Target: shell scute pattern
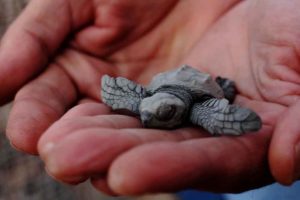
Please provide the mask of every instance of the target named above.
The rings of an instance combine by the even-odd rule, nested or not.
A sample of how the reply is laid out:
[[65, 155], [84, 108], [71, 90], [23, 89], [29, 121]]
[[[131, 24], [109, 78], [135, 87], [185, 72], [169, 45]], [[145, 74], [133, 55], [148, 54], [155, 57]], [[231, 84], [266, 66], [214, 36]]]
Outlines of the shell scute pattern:
[[199, 72], [199, 71], [186, 65], [185, 65], [177, 69], [157, 74], [152, 80], [147, 88], [152, 92], [154, 92], [159, 88], [162, 86], [167, 85], [176, 85], [183, 86], [190, 89], [193, 93], [200, 97], [205, 94], [208, 94], [217, 98], [221, 98], [225, 96], [224, 95], [223, 91], [220, 87], [212, 78], [209, 74]]

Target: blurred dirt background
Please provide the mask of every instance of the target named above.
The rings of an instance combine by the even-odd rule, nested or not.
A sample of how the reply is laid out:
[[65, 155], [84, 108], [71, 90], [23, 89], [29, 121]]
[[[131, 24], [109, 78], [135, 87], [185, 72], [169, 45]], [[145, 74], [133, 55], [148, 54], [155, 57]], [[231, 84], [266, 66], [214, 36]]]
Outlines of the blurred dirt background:
[[[95, 190], [87, 183], [76, 186], [68, 186], [53, 180], [46, 174], [42, 163], [37, 157], [24, 154], [13, 149], [5, 137], [5, 127], [6, 121], [11, 105], [9, 104], [0, 108], [0, 200], [97, 200], [106, 200], [121, 199], [127, 200], [131, 199], [138, 200], [173, 200], [176, 198], [172, 195], [164, 194], [131, 198], [127, 197], [109, 197], [102, 194]], [[26, 0], [0, 0], [0, 39], [1, 36], [9, 25], [26, 5]]]

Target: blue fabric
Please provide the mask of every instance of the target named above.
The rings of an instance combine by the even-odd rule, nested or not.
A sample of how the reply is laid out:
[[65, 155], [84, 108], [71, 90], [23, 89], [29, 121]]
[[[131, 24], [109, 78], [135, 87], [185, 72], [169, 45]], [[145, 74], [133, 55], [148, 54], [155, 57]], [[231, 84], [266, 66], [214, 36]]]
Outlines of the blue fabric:
[[299, 181], [290, 186], [286, 187], [278, 184], [274, 184], [261, 188], [254, 190], [249, 191], [239, 194], [225, 194], [224, 197], [225, 200], [296, 200], [300, 199], [300, 181]]
[[277, 183], [257, 189], [238, 194], [223, 194], [223, 195], [192, 190], [188, 190], [180, 192], [176, 195], [178, 196], [180, 200], [270, 200], [296, 200], [300, 199], [300, 181], [297, 181], [299, 182], [295, 182], [292, 186], [283, 186]]
[[180, 192], [176, 195], [178, 196], [180, 200], [224, 200], [223, 196], [218, 194], [210, 193], [206, 192], [202, 192], [193, 190], [188, 190]]

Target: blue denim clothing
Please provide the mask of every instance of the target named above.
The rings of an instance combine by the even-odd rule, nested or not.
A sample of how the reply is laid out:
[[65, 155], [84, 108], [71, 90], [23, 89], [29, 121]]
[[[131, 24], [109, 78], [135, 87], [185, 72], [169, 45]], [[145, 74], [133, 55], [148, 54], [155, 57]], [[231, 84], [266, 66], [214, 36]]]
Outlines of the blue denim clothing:
[[252, 190], [238, 194], [217, 194], [198, 191], [192, 190], [183, 191], [177, 194], [180, 200], [296, 200], [300, 199], [300, 181], [297, 182], [296, 182], [291, 186], [283, 186], [277, 183], [267, 186], [258, 189]]
[[223, 196], [224, 195], [211, 193], [205, 192], [204, 192], [193, 190], [187, 190], [185, 191], [179, 192], [177, 195], [180, 200], [225, 200]]
[[296, 182], [291, 186], [283, 186], [279, 184], [276, 183], [265, 187], [254, 190], [249, 191], [239, 194], [225, 194], [224, 197], [225, 200], [296, 200], [300, 199], [300, 181], [297, 182]]

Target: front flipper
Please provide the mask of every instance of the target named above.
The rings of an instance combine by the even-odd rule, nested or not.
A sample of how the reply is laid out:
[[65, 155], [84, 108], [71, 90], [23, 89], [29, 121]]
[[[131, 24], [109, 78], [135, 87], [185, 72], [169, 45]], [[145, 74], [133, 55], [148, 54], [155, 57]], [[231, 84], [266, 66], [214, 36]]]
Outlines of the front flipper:
[[213, 98], [200, 103], [195, 103], [191, 110], [190, 121], [194, 124], [201, 126], [212, 134], [231, 135], [240, 135], [247, 132], [258, 131], [261, 127], [262, 123], [260, 117], [254, 112], [248, 109], [235, 105], [230, 105], [227, 99], [221, 99]]
[[105, 76], [102, 76], [101, 85], [101, 89], [102, 101], [109, 106], [114, 110], [120, 110], [125, 109], [130, 111], [136, 114], [139, 114], [139, 106], [141, 101], [146, 95], [146, 90], [140, 85], [136, 83], [125, 78], [120, 77], [114, 78], [107, 75], [103, 75]]

